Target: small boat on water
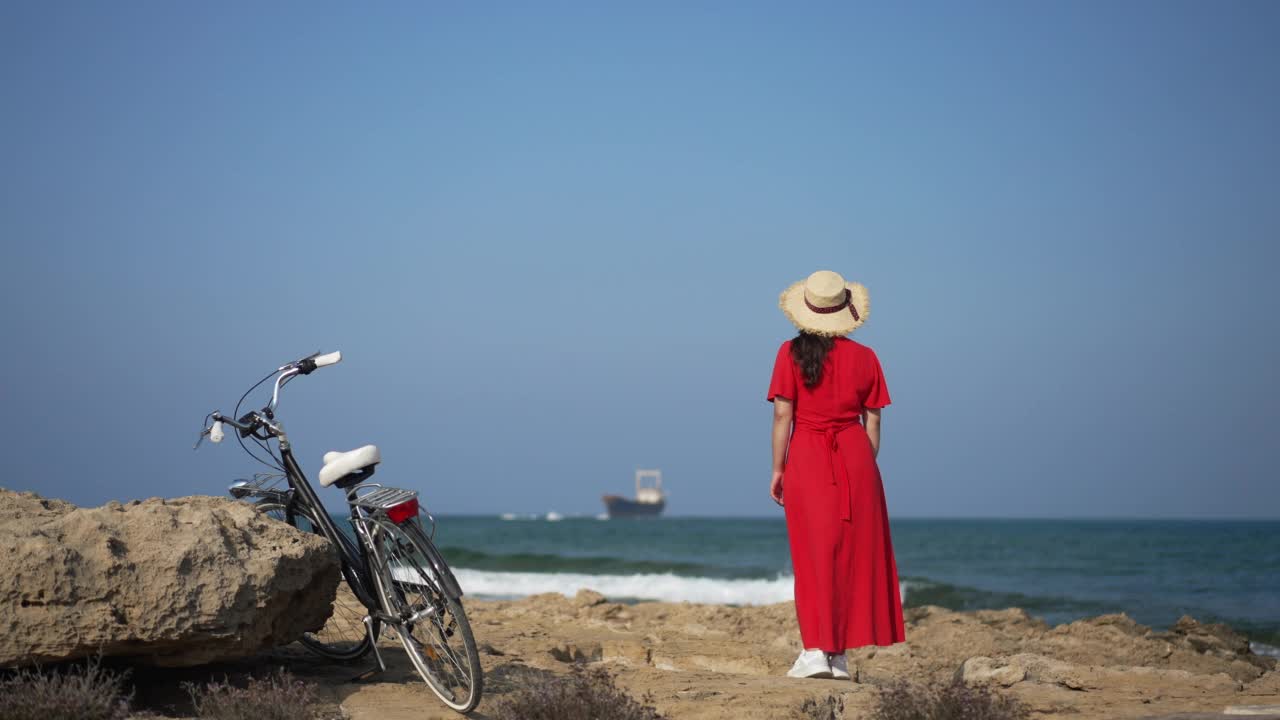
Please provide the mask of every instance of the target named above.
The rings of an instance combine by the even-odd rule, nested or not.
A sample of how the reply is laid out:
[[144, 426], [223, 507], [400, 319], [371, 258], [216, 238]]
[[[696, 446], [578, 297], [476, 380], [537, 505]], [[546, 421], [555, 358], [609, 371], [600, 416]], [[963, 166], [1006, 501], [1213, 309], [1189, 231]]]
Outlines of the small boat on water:
[[630, 517], [655, 517], [661, 514], [665, 507], [665, 495], [662, 489], [662, 470], [651, 469], [649, 470], [637, 470], [635, 476], [636, 493], [634, 499], [613, 495], [606, 495], [602, 497], [609, 518]]

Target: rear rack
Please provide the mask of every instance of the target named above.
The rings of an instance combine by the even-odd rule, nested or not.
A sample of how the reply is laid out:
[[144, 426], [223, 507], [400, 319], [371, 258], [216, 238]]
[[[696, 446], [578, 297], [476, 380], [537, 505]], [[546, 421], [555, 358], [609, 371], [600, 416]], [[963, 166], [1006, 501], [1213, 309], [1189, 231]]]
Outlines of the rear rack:
[[410, 490], [378, 486], [366, 486], [356, 489], [370, 489], [374, 491], [361, 495], [354, 493], [355, 497], [351, 500], [351, 505], [363, 508], [372, 511], [384, 511], [402, 504], [416, 497], [418, 492]]
[[[418, 491], [387, 487], [377, 484], [370, 483], [356, 486], [350, 490], [348, 494], [349, 504], [353, 507], [359, 507], [369, 511], [373, 515], [385, 514], [386, 511], [418, 496]], [[436, 532], [436, 521], [433, 515], [419, 502], [419, 516], [418, 520], [421, 528], [423, 515], [430, 524], [430, 531], [428, 537], [433, 540]]]

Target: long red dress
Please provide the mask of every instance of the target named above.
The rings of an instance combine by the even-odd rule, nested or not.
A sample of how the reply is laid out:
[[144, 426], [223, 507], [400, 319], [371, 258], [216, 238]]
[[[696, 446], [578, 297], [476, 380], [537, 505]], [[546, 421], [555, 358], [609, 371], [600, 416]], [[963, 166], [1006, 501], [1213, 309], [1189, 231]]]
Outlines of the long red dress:
[[796, 610], [804, 648], [835, 652], [867, 645], [888, 645], [905, 640], [899, 585], [881, 476], [861, 416], [863, 408], [881, 408], [891, 403], [879, 362], [872, 349], [846, 338], [837, 338], [826, 357], [820, 383], [811, 389], [804, 385], [802, 372], [791, 357], [789, 340], [779, 348], [767, 400], [783, 397], [794, 402], [794, 424], [783, 475], [783, 498], [794, 571]]

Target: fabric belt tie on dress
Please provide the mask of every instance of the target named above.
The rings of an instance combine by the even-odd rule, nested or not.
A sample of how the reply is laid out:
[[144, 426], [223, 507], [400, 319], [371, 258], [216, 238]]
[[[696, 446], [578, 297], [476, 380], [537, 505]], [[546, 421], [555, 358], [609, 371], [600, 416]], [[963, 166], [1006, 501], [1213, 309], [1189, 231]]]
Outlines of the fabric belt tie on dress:
[[838, 487], [841, 498], [840, 503], [840, 520], [845, 521], [851, 521], [851, 513], [852, 495], [851, 486], [846, 465], [839, 453], [839, 434], [845, 430], [860, 425], [860, 420], [855, 420], [849, 423], [828, 425], [820, 427], [799, 425], [796, 427], [820, 433], [824, 436], [830, 451], [829, 461], [831, 465], [831, 484]]

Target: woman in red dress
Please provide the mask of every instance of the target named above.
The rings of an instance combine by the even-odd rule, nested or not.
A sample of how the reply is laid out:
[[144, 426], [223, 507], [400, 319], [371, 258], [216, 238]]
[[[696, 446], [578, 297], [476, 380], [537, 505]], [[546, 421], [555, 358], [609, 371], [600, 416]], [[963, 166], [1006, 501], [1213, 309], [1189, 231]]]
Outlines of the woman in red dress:
[[845, 650], [868, 645], [888, 645], [905, 640], [899, 585], [881, 477], [876, 460], [880, 444], [881, 409], [891, 403], [879, 362], [872, 349], [844, 337], [865, 322], [870, 308], [866, 288], [829, 271], [819, 271], [784, 291], [779, 302], [784, 313], [800, 330], [796, 337], [781, 344], [767, 397], [774, 404], [771, 497], [785, 509], [795, 581], [795, 605], [804, 649], [788, 676], [849, 679]]

